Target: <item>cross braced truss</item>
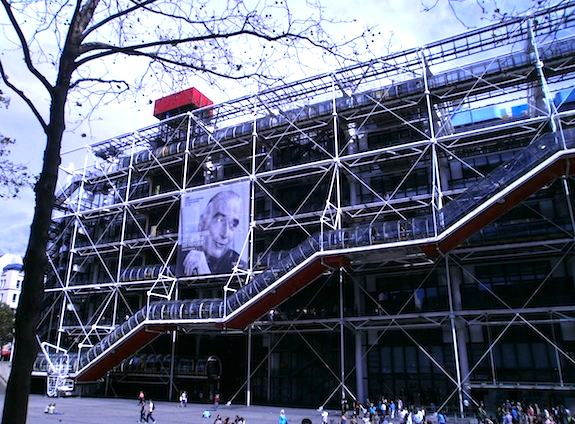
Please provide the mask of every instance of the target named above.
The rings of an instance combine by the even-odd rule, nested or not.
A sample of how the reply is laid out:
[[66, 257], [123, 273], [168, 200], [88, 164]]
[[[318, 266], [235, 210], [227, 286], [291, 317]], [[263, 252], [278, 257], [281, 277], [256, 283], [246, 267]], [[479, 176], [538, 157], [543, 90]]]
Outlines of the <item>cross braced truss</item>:
[[[287, 340], [297, 344], [309, 362], [325, 368], [335, 390], [324, 393], [323, 405], [339, 394], [363, 399], [369, 391], [396, 392], [409, 384], [385, 362], [395, 357], [417, 361], [417, 371], [404, 365], [401, 372], [416, 379], [422, 391], [446, 387], [436, 405], [462, 408], [463, 398], [478, 404], [477, 387], [508, 388], [510, 371], [502, 364], [511, 346], [528, 343], [531, 356], [545, 357], [550, 371], [541, 382], [525, 380], [513, 387], [574, 387], [572, 351], [573, 298], [550, 299], [572, 279], [573, 192], [572, 180], [575, 48], [573, 6], [566, 3], [528, 18], [511, 19], [444, 40], [173, 117], [152, 126], [90, 146], [85, 169], [72, 173], [57, 195], [57, 232], [52, 240], [47, 293], [56, 303], [44, 317], [48, 341], [77, 354], [77, 377], [82, 378], [137, 339], [145, 344], [164, 331], [177, 331], [183, 344], [211, 347], [209, 337], [224, 338], [250, 327], [248, 338], [261, 337], [271, 348], [251, 374], [269, 382], [282, 380], [273, 365], [274, 350], [285, 353]], [[245, 267], [238, 258], [231, 271], [204, 275], [181, 275], [181, 199], [243, 186], [248, 187], [245, 237], [237, 242], [238, 255], [251, 258]], [[504, 290], [528, 286], [531, 294], [518, 303]], [[328, 355], [329, 346], [337, 347], [339, 363]], [[255, 388], [272, 402], [276, 392]], [[545, 67], [540, 72], [532, 54], [537, 52]], [[161, 338], [149, 349], [166, 350]], [[392, 337], [398, 350], [385, 343]], [[343, 340], [352, 340], [352, 353]]]

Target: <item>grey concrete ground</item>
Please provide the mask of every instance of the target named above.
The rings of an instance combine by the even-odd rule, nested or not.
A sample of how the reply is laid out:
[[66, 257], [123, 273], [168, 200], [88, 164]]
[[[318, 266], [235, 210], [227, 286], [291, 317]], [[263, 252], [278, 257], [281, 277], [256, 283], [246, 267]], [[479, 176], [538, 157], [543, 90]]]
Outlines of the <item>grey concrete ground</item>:
[[[31, 395], [29, 399], [28, 418], [27, 424], [58, 424], [62, 423], [75, 424], [121, 424], [128, 423], [133, 424], [138, 422], [140, 408], [136, 400], [101, 398], [64, 398], [56, 399], [56, 415], [49, 415], [44, 413], [44, 409], [53, 399], [38, 395]], [[175, 402], [154, 401], [156, 408], [153, 416], [158, 424], [214, 424], [215, 414], [219, 413], [222, 418], [229, 417], [233, 420], [236, 415], [243, 416], [248, 424], [274, 424], [278, 422], [278, 417], [281, 407], [270, 407], [254, 406], [248, 407], [241, 405], [221, 406], [215, 412], [212, 405], [188, 404], [187, 408], [182, 408]], [[303, 418], [310, 418], [313, 423], [321, 423], [321, 417], [317, 410], [289, 408], [284, 408], [290, 424], [300, 424]], [[205, 421], [202, 417], [202, 411], [208, 408], [212, 414], [211, 419]], [[334, 423], [339, 422], [339, 415], [333, 411], [329, 411]], [[0, 401], [4, 404], [4, 394], [0, 393]]]

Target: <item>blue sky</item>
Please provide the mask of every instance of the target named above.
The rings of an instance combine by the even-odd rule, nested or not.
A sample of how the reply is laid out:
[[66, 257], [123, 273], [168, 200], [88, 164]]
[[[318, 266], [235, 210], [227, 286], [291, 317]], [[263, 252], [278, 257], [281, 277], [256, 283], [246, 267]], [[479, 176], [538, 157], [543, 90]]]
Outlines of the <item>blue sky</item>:
[[[433, 4], [436, 0], [363, 0], [359, 2], [339, 0], [325, 0], [326, 14], [355, 20], [358, 27], [377, 26], [377, 31], [381, 33], [372, 47], [377, 56], [386, 54], [390, 38], [392, 51], [417, 46], [464, 31], [464, 26], [454, 16], [445, 0], [440, 0], [431, 12], [423, 12], [424, 4]], [[79, 126], [75, 123], [69, 125], [64, 138], [63, 152], [77, 146], [98, 141], [131, 131], [156, 122], [152, 115], [152, 106], [147, 103], [149, 99], [136, 100], [130, 99], [122, 103], [111, 104], [97, 111], [90, 121], [85, 121]], [[25, 105], [0, 82], [0, 88], [12, 98], [8, 110], [0, 110], [0, 133], [18, 140], [13, 149], [13, 160], [26, 164], [32, 172], [39, 173], [45, 141], [41, 128]], [[34, 196], [32, 190], [25, 190], [19, 199], [0, 200], [0, 221], [3, 230], [0, 234], [0, 253], [14, 253], [23, 255], [25, 251], [34, 207]], [[225, 94], [212, 88], [203, 81], [198, 79], [196, 86], [216, 102], [247, 94], [238, 87], [237, 91], [229, 89]], [[473, 26], [481, 25], [480, 15], [474, 6], [475, 0], [469, 0], [458, 7], [463, 20]], [[503, 11], [513, 7], [514, 1], [499, 1], [499, 6]], [[46, 96], [41, 95], [32, 100], [41, 104], [46, 104]], [[494, 8], [495, 2], [491, 0], [484, 0], [485, 7]], [[11, 62], [7, 54], [1, 56], [4, 63]], [[7, 21], [0, 11], [0, 23]], [[6, 45], [1, 32], [0, 45]], [[529, 5], [530, 1], [525, 0], [522, 5]]]

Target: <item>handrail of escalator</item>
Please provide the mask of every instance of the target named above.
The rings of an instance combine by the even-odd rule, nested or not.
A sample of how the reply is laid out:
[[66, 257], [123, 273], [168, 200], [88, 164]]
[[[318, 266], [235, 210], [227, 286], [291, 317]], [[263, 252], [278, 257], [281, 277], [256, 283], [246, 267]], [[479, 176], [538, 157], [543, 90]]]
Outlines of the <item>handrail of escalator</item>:
[[[528, 169], [544, 161], [562, 148], [562, 144], [553, 133], [548, 133], [536, 139], [528, 146], [517, 154], [515, 158], [498, 167], [484, 178], [451, 201], [440, 210], [440, 226], [444, 229], [466, 215], [474, 208], [485, 201], [498, 191], [506, 187], [524, 173]], [[574, 129], [564, 131], [565, 140], [569, 140], [569, 145], [573, 144]]]

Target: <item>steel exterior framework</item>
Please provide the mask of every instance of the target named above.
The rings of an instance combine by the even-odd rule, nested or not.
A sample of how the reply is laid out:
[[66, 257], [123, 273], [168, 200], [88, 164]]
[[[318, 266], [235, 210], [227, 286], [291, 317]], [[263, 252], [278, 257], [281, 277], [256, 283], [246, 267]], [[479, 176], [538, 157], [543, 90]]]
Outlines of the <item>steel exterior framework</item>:
[[[573, 126], [574, 109], [557, 102], [557, 94], [575, 85], [574, 7], [567, 4], [524, 19], [513, 19], [441, 41], [212, 106], [68, 153], [84, 155], [84, 167], [71, 171], [58, 194], [49, 261], [51, 266], [46, 285], [47, 308], [40, 332], [41, 339], [69, 352], [82, 352], [97, 343], [142, 306], [158, 300], [173, 300], [190, 296], [227, 298], [261, 272], [266, 259], [306, 238], [365, 223], [394, 222], [423, 215], [433, 216], [433, 233], [437, 236], [442, 226], [442, 209], [487, 172], [478, 157], [496, 154], [510, 158], [543, 134], [551, 133], [564, 142], [564, 132]], [[337, 279], [337, 315], [310, 319], [302, 313], [283, 319], [264, 317], [246, 326], [249, 349], [246, 385], [239, 387], [232, 399], [245, 390], [248, 405], [253, 397], [251, 381], [274, 352], [272, 348], [259, 364], [252, 364], [252, 338], [280, 340], [288, 334], [300, 339], [338, 384], [315, 403], [324, 404], [347, 396], [364, 400], [371, 384], [365, 359], [393, 333], [411, 342], [451, 386], [436, 403], [442, 407], [455, 404], [462, 414], [464, 398], [479, 403], [473, 389], [540, 389], [573, 392], [573, 350], [546, 329], [574, 324], [573, 302], [533, 306], [533, 300], [560, 268], [572, 263], [575, 223], [572, 208], [572, 183], [568, 169], [555, 189], [543, 189], [568, 212], [566, 220], [554, 220], [526, 201], [522, 230], [498, 243], [486, 235], [485, 222], [467, 228], [457, 246], [436, 244], [437, 250], [348, 248], [341, 251], [350, 261], [349, 267], [333, 267], [325, 280]], [[248, 270], [236, 269], [229, 275], [177, 277], [174, 268], [177, 253], [180, 198], [184, 192], [243, 181], [250, 185], [250, 230], [243, 246], [250, 259]], [[494, 351], [509, 329], [523, 327], [552, 347], [558, 378], [543, 382], [519, 381], [516, 385], [499, 378]], [[513, 262], [544, 258], [552, 265], [523, 304], [513, 305], [475, 275], [472, 267], [504, 258]], [[389, 312], [373, 294], [373, 276], [410, 274], [416, 269], [424, 277], [395, 312]], [[438, 275], [446, 288], [447, 302], [437, 310], [408, 311], [418, 290], [425, 287], [431, 274]], [[411, 333], [426, 329], [447, 332], [455, 366], [440, 361]], [[336, 368], [325, 360], [307, 336], [337, 333], [339, 352]], [[493, 301], [493, 307], [469, 308], [462, 302], [461, 285], [473, 279]], [[174, 389], [174, 348], [178, 334], [234, 334], [200, 325], [165, 327], [173, 331], [169, 394]], [[472, 331], [495, 332], [472, 363], [466, 347]], [[526, 230], [531, 221], [555, 229], [536, 241]], [[487, 381], [473, 379], [475, 369], [487, 361], [492, 374]], [[354, 360], [350, 365], [348, 343], [354, 343]], [[509, 224], [494, 222], [495, 233]], [[299, 298], [302, 311], [308, 300]], [[464, 125], [457, 120], [467, 114]], [[514, 115], [513, 106], [523, 111]]]

